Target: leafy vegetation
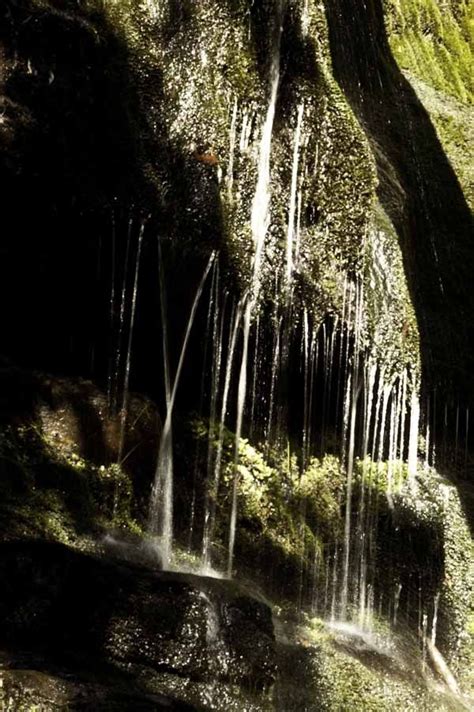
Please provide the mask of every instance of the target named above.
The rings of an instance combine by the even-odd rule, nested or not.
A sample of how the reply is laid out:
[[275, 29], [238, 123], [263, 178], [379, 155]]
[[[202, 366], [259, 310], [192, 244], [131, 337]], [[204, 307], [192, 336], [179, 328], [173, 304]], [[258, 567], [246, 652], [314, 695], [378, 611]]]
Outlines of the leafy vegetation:
[[126, 528], [139, 533], [140, 528], [132, 514], [132, 488], [129, 476], [116, 464], [98, 466], [73, 453], [62, 451], [54, 447], [50, 439], [44, 436], [34, 424], [5, 427], [0, 433], [0, 489], [2, 500], [0, 511], [0, 535], [1, 539], [30, 538], [42, 538], [78, 546], [86, 545], [87, 539], [95, 537], [109, 528]]

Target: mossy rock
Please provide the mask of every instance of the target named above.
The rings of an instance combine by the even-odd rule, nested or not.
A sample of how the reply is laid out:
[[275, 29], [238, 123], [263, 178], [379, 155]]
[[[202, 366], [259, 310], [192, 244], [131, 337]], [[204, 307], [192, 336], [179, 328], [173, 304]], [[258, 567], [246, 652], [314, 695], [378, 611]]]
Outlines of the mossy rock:
[[395, 643], [373, 635], [341, 626], [339, 632], [336, 625], [334, 630], [317, 620], [299, 628], [285, 625], [285, 640], [279, 644], [280, 673], [275, 692], [277, 709], [303, 709], [309, 712], [320, 710], [327, 712], [342, 712], [349, 709], [362, 712], [395, 712], [400, 709], [429, 711], [434, 709], [447, 712], [465, 709], [470, 700], [456, 699], [446, 690], [441, 690], [433, 674], [424, 667], [421, 650], [409, 635], [401, 634]]

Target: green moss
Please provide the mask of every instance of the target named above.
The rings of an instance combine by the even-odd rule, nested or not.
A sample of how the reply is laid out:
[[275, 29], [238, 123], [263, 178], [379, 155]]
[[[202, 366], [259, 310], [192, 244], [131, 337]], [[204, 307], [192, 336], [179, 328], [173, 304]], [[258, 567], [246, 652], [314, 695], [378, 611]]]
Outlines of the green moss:
[[[237, 569], [246, 575], [255, 574], [260, 556], [268, 557], [280, 565], [283, 572], [288, 567], [296, 577], [300, 571], [305, 579], [314, 565], [315, 556], [323, 564], [325, 556], [323, 540], [330, 540], [341, 531], [341, 503], [344, 487], [345, 476], [338, 458], [328, 455], [320, 460], [313, 458], [304, 472], [300, 471], [295, 454], [288, 450], [267, 449], [263, 452], [243, 438], [239, 444], [239, 463], [236, 472], [234, 462], [235, 435], [226, 429], [224, 434], [221, 481], [217, 492], [210, 491], [211, 499], [216, 499], [218, 516], [214, 538], [215, 551], [225, 557], [234, 478], [237, 477], [238, 504]], [[194, 438], [202, 444], [207, 444], [207, 424], [201, 420], [194, 420], [192, 429]], [[198, 462], [198, 470], [207, 471], [207, 462]], [[215, 433], [214, 456], [218, 445]], [[207, 452], [207, 448], [201, 447], [198, 451]], [[215, 563], [224, 566], [225, 560]], [[176, 467], [187, 467], [184, 462]], [[261, 571], [266, 576], [269, 572]]]
[[399, 65], [444, 93], [452, 95], [462, 102], [472, 102], [474, 95], [474, 85], [472, 69], [473, 61], [472, 51], [473, 31], [470, 3], [449, 1], [444, 3], [442, 9], [436, 0], [385, 0], [387, 25], [393, 51]]
[[[280, 551], [283, 556], [299, 560], [304, 554], [305, 542], [310, 541], [313, 549], [316, 543], [314, 535], [306, 522], [302, 525], [301, 514], [301, 506], [306, 497], [296, 464], [295, 457], [273, 454], [271, 465], [257, 449], [242, 439], [239, 445], [238, 485], [240, 513], [240, 528], [245, 537], [245, 531], [254, 532], [256, 528], [276, 550]], [[232, 451], [228, 447], [223, 468], [223, 483], [229, 493], [235, 474]]]
[[312, 458], [298, 482], [298, 496], [307, 501], [306, 514], [308, 525], [314, 529], [323, 532], [328, 536], [333, 536], [341, 530], [341, 505], [344, 493], [346, 476], [338, 457], [326, 454], [322, 459]]
[[140, 533], [140, 527], [132, 515], [132, 487], [130, 477], [116, 464], [97, 466], [71, 452], [58, 448], [54, 439], [44, 436], [35, 425], [5, 428], [0, 434], [0, 489], [2, 496], [0, 511], [0, 535], [3, 539], [24, 538], [43, 538], [73, 545], [86, 545], [87, 538], [94, 537], [104, 529], [121, 527]]
[[388, 492], [395, 493], [402, 489], [408, 478], [408, 467], [406, 463], [399, 460], [392, 462], [385, 461], [379, 462], [374, 462], [369, 456], [364, 460], [356, 460], [355, 467], [355, 477], [356, 485], [360, 485], [363, 481], [366, 487], [384, 495]]
[[[154, 149], [162, 167], [174, 171], [173, 160], [190, 176], [189, 192], [183, 196], [185, 225], [177, 225], [175, 208], [170, 229], [193, 250], [210, 247], [210, 235], [220, 233], [212, 247], [223, 247], [227, 265], [240, 289], [246, 289], [250, 276], [253, 248], [250, 220], [256, 185], [261, 132], [268, 106], [268, 58], [271, 53], [271, 14], [266, 6], [258, 8], [243, 1], [220, 3], [211, 0], [179, 6], [169, 0], [160, 4], [122, 0], [104, 6], [112, 26], [130, 50], [130, 66], [146, 104], [143, 109], [152, 132], [166, 139]], [[375, 166], [367, 140], [332, 75], [327, 28], [323, 6], [313, 0], [302, 7], [301, 3], [288, 3], [285, 25], [290, 33], [304, 24], [305, 33], [292, 35], [299, 63], [288, 65], [280, 80], [280, 99], [276, 114], [272, 142], [271, 175], [271, 216], [261, 274], [262, 301], [273, 299], [275, 273], [284, 273], [292, 163], [291, 156], [300, 104], [305, 104], [299, 162], [299, 187], [302, 197], [300, 258], [295, 268], [301, 298], [317, 319], [341, 309], [341, 288], [346, 270], [360, 270], [363, 260], [363, 243], [369, 227], [376, 187]], [[210, 154], [213, 163], [205, 163]]]
[[286, 643], [280, 646], [280, 674], [276, 688], [276, 700], [282, 709], [304, 709], [308, 712], [340, 712], [347, 710], [358, 712], [397, 712], [401, 709], [428, 712], [432, 710], [462, 710], [462, 704], [437, 690], [435, 681], [427, 670], [423, 671], [422, 655], [419, 646], [409, 635], [401, 634], [396, 637], [392, 635], [370, 634], [332, 630], [319, 619], [308, 619], [298, 626], [281, 624], [284, 630]]
[[428, 83], [411, 74], [407, 76], [424, 107], [428, 112], [432, 120], [443, 148], [458, 178], [467, 201], [471, 208], [474, 209], [474, 174], [472, 158], [472, 147], [474, 140], [474, 107], [464, 105], [459, 101], [436, 90]]
[[474, 178], [472, 164], [474, 79], [472, 69], [474, 60], [472, 48], [474, 36], [471, 4], [463, 0], [459, 2], [448, 0], [441, 5], [434, 0], [385, 0], [386, 20], [391, 46], [398, 63], [415, 89], [419, 98], [430, 115], [444, 149], [457, 175], [469, 204], [474, 209]]

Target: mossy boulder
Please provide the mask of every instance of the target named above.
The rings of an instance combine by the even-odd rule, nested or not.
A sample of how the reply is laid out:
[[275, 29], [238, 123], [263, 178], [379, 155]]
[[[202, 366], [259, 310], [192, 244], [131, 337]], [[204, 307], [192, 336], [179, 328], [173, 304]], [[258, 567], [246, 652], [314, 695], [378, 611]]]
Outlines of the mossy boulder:
[[410, 635], [402, 634], [397, 639], [365, 633], [350, 626], [328, 626], [315, 619], [298, 628], [282, 624], [279, 648], [280, 674], [275, 691], [278, 709], [303, 709], [307, 711], [341, 712], [349, 709], [358, 712], [396, 712], [401, 709], [428, 712], [434, 709], [445, 712], [465, 710], [470, 700], [457, 699], [442, 687], [431, 671], [425, 666], [420, 648]]

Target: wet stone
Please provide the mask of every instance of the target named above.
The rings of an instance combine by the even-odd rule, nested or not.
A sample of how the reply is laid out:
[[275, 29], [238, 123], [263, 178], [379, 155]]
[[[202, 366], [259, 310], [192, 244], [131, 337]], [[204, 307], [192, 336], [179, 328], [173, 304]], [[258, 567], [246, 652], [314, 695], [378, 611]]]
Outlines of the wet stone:
[[[33, 654], [49, 665], [58, 660], [74, 678], [79, 670], [105, 669], [108, 675], [131, 675], [127, 694], [142, 671], [152, 676], [154, 693], [173, 688], [170, 680], [182, 687], [184, 682], [197, 686], [227, 684], [237, 689], [260, 691], [270, 689], [275, 677], [274, 637], [270, 610], [266, 605], [243, 594], [235, 583], [166, 572], [155, 572], [124, 562], [120, 563], [79, 553], [58, 544], [22, 541], [0, 544], [0, 575], [3, 583], [0, 593], [0, 646], [11, 655]], [[191, 702], [192, 694], [186, 694], [182, 702]], [[166, 685], [161, 684], [161, 675], [167, 679]]]

